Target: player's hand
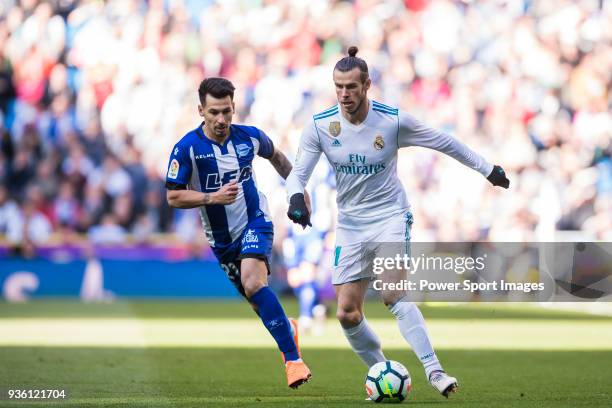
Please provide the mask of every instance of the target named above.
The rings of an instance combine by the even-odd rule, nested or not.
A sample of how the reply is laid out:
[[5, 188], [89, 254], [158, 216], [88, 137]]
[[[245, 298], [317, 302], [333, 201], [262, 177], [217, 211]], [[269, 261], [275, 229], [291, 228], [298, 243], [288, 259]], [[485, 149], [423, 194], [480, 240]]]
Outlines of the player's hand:
[[495, 186], [500, 186], [506, 189], [509, 187], [510, 181], [506, 176], [505, 172], [501, 166], [495, 165], [491, 173], [487, 178], [488, 181]]
[[232, 204], [236, 199], [238, 192], [238, 186], [235, 180], [224, 185], [216, 192], [211, 194], [212, 198], [212, 203], [215, 204], [225, 205]]
[[307, 226], [312, 226], [310, 222], [310, 212], [308, 208], [306, 203], [304, 194], [298, 193], [291, 196], [290, 200], [289, 209], [287, 215], [293, 222], [299, 224], [304, 228]]

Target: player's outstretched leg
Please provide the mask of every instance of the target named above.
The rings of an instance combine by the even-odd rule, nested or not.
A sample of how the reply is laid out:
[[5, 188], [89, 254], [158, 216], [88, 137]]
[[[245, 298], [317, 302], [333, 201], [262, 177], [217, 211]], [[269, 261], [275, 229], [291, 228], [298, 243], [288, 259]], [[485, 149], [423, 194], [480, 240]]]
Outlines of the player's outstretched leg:
[[274, 338], [284, 358], [288, 384], [292, 388], [296, 388], [309, 380], [311, 376], [310, 370], [302, 360], [294, 338], [290, 323], [277, 297], [267, 285], [267, 268], [264, 262], [258, 259], [251, 258], [242, 260], [241, 277], [242, 284], [249, 301], [256, 305], [261, 319], [266, 328]]
[[433, 387], [444, 396], [448, 398], [449, 393], [456, 391], [458, 386], [457, 379], [446, 374], [443, 369], [436, 355], [430, 340], [422, 314], [416, 305], [403, 297], [394, 303], [388, 306], [390, 310], [396, 317], [401, 334], [410, 345], [424, 367], [426, 376]]
[[261, 319], [264, 325], [275, 339], [280, 350], [282, 352], [285, 363], [288, 385], [292, 388], [296, 388], [309, 380], [311, 376], [310, 370], [302, 360], [291, 328], [291, 324], [285, 314], [275, 294], [267, 287], [267, 286], [266, 285], [249, 298], [257, 304]]
[[369, 368], [378, 362], [386, 360], [382, 351], [380, 340], [369, 325], [363, 314], [362, 309], [363, 301], [368, 284], [368, 280], [361, 280], [347, 283], [336, 286], [336, 292], [338, 300], [337, 317], [341, 324], [345, 335], [349, 343], [354, 351]]

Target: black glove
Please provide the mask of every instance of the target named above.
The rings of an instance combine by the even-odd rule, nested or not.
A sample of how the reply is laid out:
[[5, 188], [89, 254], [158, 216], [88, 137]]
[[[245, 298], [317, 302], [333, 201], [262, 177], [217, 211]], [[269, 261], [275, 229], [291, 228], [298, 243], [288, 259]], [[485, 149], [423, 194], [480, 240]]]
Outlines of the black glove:
[[298, 193], [291, 196], [290, 201], [289, 207], [287, 215], [293, 222], [299, 224], [303, 227], [312, 226], [310, 222], [310, 214], [306, 206], [304, 194]]
[[510, 181], [506, 176], [505, 172], [501, 166], [495, 165], [491, 173], [487, 178], [488, 181], [495, 186], [500, 186], [506, 189], [509, 187]]

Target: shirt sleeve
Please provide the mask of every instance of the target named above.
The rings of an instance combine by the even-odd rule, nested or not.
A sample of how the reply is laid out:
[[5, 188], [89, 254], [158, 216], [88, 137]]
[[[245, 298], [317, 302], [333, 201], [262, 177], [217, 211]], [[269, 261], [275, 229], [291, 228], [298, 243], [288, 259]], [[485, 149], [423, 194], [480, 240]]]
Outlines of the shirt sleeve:
[[271, 158], [274, 152], [274, 146], [272, 141], [261, 129], [257, 129], [258, 138], [259, 142], [259, 146], [257, 154], [262, 157], [267, 159]]
[[492, 172], [493, 165], [489, 163], [481, 156], [472, 150], [467, 146], [453, 137], [436, 129], [429, 128], [413, 117], [405, 113], [400, 111], [399, 117], [398, 142], [398, 147], [419, 146], [433, 149], [446, 154], [457, 160], [466, 166], [471, 168], [477, 171], [486, 177]]
[[302, 134], [299, 147], [293, 168], [286, 181], [288, 199], [295, 194], [300, 193], [304, 193], [304, 189], [320, 157], [322, 150], [314, 119], [311, 124], [305, 127]]
[[180, 144], [176, 144], [173, 149], [170, 158], [166, 178], [166, 184], [182, 185], [184, 186], [188, 185], [192, 174], [192, 163], [189, 154], [188, 149]]

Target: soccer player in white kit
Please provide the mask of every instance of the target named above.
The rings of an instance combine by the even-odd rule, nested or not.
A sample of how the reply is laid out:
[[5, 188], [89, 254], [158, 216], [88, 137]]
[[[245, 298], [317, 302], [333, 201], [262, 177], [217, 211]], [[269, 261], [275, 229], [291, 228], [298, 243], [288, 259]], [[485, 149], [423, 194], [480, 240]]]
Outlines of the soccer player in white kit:
[[[385, 360], [380, 341], [368, 324], [363, 313], [364, 297], [372, 276], [372, 271], [362, 267], [362, 242], [409, 242], [412, 217], [408, 200], [397, 174], [397, 154], [399, 147], [422, 146], [443, 152], [482, 174], [494, 185], [508, 188], [509, 182], [501, 166], [495, 166], [449, 135], [427, 127], [406, 113], [367, 98], [367, 92], [371, 84], [366, 62], [356, 56], [357, 47], [349, 47], [348, 55], [337, 62], [333, 74], [338, 104], [314, 116], [312, 121], [305, 126], [295, 164], [287, 180], [289, 207], [288, 215], [291, 220], [305, 227], [310, 224], [310, 215], [304, 199], [304, 189], [321, 153], [325, 154], [335, 171], [337, 186], [338, 221], [334, 262], [333, 281], [337, 297], [337, 317], [352, 348], [368, 367]], [[457, 389], [458, 381], [444, 371], [433, 349], [422, 314], [415, 304], [409, 301], [404, 291], [382, 291], [381, 296], [384, 303], [396, 317], [402, 335], [412, 348], [423, 365], [430, 384], [445, 397]]]

